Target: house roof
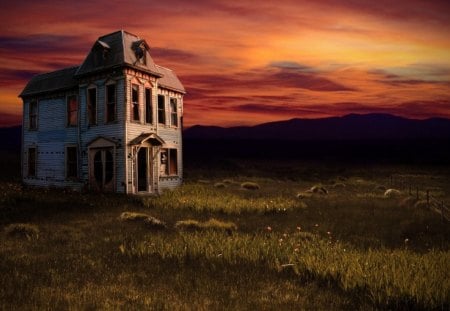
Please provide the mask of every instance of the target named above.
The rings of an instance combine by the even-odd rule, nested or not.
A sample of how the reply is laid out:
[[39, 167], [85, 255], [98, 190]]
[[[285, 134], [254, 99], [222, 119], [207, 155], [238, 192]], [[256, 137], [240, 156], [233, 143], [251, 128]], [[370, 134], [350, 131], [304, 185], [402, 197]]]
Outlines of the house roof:
[[20, 94], [20, 97], [30, 96], [42, 93], [47, 93], [60, 90], [65, 90], [73, 88], [79, 85], [75, 78], [74, 80], [74, 75], [78, 68], [78, 66], [60, 70], [47, 73], [41, 74], [35, 76], [28, 82], [26, 86]]
[[[128, 66], [145, 71], [156, 76], [160, 76], [155, 64], [148, 51], [148, 44], [142, 39], [135, 35], [122, 30], [99, 37], [84, 61], [77, 71], [75, 75], [80, 76], [95, 72], [102, 71], [115, 67], [124, 66]], [[145, 54], [145, 62], [141, 62], [136, 51], [141, 45], [143, 48], [142, 53]]]
[[159, 86], [177, 91], [183, 93], [185, 93], [185, 89], [180, 81], [174, 72], [170, 69], [157, 65], [156, 66], [158, 70], [162, 75], [158, 82]]
[[72, 67], [48, 73], [37, 75], [30, 80], [19, 96], [22, 97], [58, 91], [73, 88], [78, 86], [77, 78], [86, 75], [125, 66], [134, 68], [138, 70], [144, 71], [159, 78], [158, 82], [161, 87], [173, 90], [178, 92], [185, 93], [185, 89], [173, 71], [155, 64], [149, 53], [149, 47], [146, 41], [133, 34], [121, 30], [99, 37], [94, 44], [86, 58], [80, 66]]

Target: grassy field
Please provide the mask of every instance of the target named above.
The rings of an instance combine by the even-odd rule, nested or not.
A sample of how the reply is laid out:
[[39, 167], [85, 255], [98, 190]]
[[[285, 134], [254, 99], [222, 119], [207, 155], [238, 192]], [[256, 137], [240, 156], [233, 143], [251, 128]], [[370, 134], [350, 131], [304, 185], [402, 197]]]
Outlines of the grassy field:
[[[335, 310], [408, 309], [425, 309], [448, 310], [450, 298], [450, 227], [435, 213], [423, 207], [426, 188], [439, 200], [450, 202], [450, 170], [441, 167], [421, 168], [380, 166], [352, 167], [322, 166], [316, 163], [246, 163], [242, 162], [226, 162], [222, 170], [215, 170], [213, 174], [205, 170], [188, 168], [184, 186], [172, 192], [168, 191], [157, 197], [110, 195], [87, 193], [80, 194], [62, 190], [24, 189], [13, 179], [2, 178], [0, 185], [0, 309], [196, 309], [331, 309]], [[419, 202], [409, 195], [409, 185], [419, 188]], [[388, 188], [397, 188], [401, 192], [385, 197]]]

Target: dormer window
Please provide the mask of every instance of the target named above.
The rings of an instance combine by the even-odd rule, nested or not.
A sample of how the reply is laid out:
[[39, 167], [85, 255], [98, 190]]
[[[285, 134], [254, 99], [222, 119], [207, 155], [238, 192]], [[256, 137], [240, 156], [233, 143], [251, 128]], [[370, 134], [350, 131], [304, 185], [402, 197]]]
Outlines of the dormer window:
[[141, 40], [133, 42], [132, 48], [135, 54], [137, 62], [138, 62], [145, 65], [146, 63], [146, 54], [148, 46], [144, 40]]
[[103, 64], [107, 57], [111, 48], [110, 47], [108, 44], [100, 40], [97, 40], [96, 44], [94, 45], [95, 53], [94, 52], [95, 62], [96, 66], [101, 65]]

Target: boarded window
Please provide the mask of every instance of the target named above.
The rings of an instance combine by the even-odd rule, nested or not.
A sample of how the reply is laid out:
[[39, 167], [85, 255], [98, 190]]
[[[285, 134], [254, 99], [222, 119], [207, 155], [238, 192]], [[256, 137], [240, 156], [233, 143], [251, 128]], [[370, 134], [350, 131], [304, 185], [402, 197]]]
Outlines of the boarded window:
[[139, 111], [139, 99], [138, 101], [139, 95], [139, 91], [138, 93], [139, 88], [138, 85], [134, 85], [133, 83], [132, 88], [132, 98], [131, 102], [132, 110], [132, 120], [134, 121], [138, 121], [140, 120]]
[[158, 123], [162, 124], [166, 124], [165, 117], [165, 96], [163, 95], [158, 95]]
[[78, 176], [78, 159], [77, 148], [75, 147], [67, 147], [66, 150], [66, 177], [69, 178], [77, 178]]
[[152, 103], [152, 95], [151, 90], [150, 88], [146, 88], [145, 91], [145, 122], [150, 124], [153, 123]]
[[28, 176], [33, 177], [37, 176], [36, 175], [36, 148], [29, 148], [28, 151]]
[[97, 121], [97, 89], [95, 88], [90, 88], [87, 93], [88, 113], [88, 124], [91, 125], [96, 125]]
[[112, 122], [116, 120], [116, 85], [114, 84], [108, 84], [106, 87], [106, 115], [106, 122]]
[[67, 97], [67, 122], [68, 126], [77, 126], [78, 120], [78, 104], [77, 97], [76, 95], [72, 95]]
[[178, 170], [177, 153], [177, 149], [161, 149], [161, 153], [160, 158], [161, 161], [160, 166], [160, 173], [162, 176], [177, 175], [178, 175]]
[[29, 103], [29, 129], [37, 129], [37, 102], [35, 101], [33, 101]]
[[178, 122], [177, 105], [177, 99], [175, 98], [170, 98], [171, 117], [171, 125], [174, 126], [178, 126]]

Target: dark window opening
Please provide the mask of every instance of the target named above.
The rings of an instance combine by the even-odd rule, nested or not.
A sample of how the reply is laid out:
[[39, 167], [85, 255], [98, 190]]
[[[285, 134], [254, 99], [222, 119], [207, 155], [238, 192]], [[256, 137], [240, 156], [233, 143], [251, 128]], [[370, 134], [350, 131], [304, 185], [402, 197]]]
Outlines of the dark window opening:
[[36, 148], [29, 148], [28, 151], [28, 176], [33, 177], [37, 176], [36, 175]]
[[97, 121], [97, 89], [95, 88], [90, 88], [92, 89], [88, 89], [88, 94], [87, 98], [88, 106], [88, 124], [91, 125], [96, 125]]
[[178, 121], [177, 104], [177, 99], [175, 98], [170, 98], [171, 116], [171, 125], [174, 126], [178, 126]]
[[152, 104], [152, 95], [151, 90], [150, 88], [146, 88], [145, 91], [145, 122], [150, 124], [153, 123]]
[[158, 95], [158, 123], [162, 124], [166, 124], [165, 117], [165, 96], [163, 95]]
[[114, 168], [113, 161], [113, 157], [112, 153], [108, 150], [100, 150], [95, 153], [94, 160], [94, 175], [96, 182], [97, 180], [98, 185], [102, 187], [108, 183], [113, 179]]
[[68, 126], [77, 126], [78, 120], [78, 104], [77, 97], [76, 95], [72, 95], [67, 97], [67, 122]]
[[77, 178], [78, 176], [78, 161], [77, 148], [75, 147], [67, 147], [66, 150], [66, 177], [69, 178]]
[[35, 101], [33, 101], [29, 103], [29, 129], [37, 129], [37, 102]]
[[132, 108], [132, 120], [134, 121], [138, 121], [140, 120], [139, 111], [139, 99], [138, 101], [139, 93], [138, 91], [139, 89], [137, 85], [132, 85], [132, 98], [131, 102]]
[[112, 122], [116, 120], [116, 85], [114, 84], [110, 84], [106, 86], [106, 103], [107, 109], [106, 113], [107, 117], [106, 118], [106, 122]]

